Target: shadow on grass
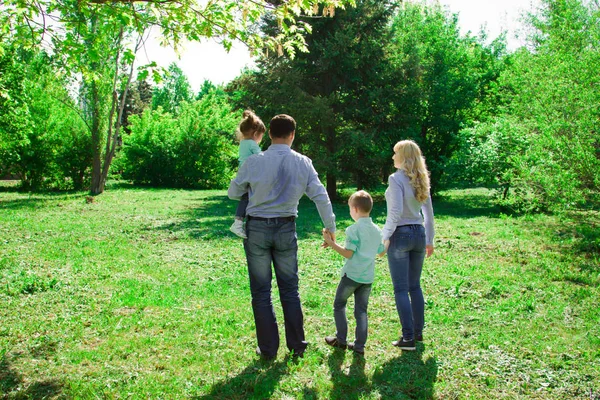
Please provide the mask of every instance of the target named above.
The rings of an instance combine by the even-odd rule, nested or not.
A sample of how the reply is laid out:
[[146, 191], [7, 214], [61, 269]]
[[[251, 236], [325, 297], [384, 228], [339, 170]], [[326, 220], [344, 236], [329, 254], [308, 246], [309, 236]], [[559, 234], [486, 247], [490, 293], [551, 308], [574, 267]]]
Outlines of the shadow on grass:
[[41, 399], [52, 398], [59, 395], [62, 391], [62, 384], [54, 380], [47, 380], [30, 383], [25, 382], [22, 376], [13, 369], [5, 354], [0, 361], [0, 393], [5, 395], [1, 398], [28, 399]]
[[[333, 387], [328, 397], [332, 399], [347, 399], [349, 400], [358, 399], [369, 393], [371, 389], [368, 382], [365, 372], [365, 361], [364, 357], [357, 355], [352, 352], [347, 352], [341, 349], [335, 348], [329, 357], [328, 362]], [[351, 365], [347, 374], [341, 370], [346, 354], [352, 354], [353, 360]]]
[[487, 193], [471, 192], [467, 190], [463, 192], [455, 192], [451, 194], [439, 194], [433, 198], [434, 212], [435, 216], [445, 216], [457, 218], [468, 218], [481, 217], [498, 218], [501, 214], [505, 214], [508, 212], [502, 209], [499, 205], [495, 204], [492, 198]]
[[[402, 352], [400, 356], [394, 358], [376, 368], [370, 385], [365, 373], [365, 357], [339, 349], [334, 349], [329, 357], [328, 362], [333, 387], [327, 398], [350, 400], [368, 397], [371, 392], [383, 398], [388, 399], [430, 399], [434, 397], [434, 385], [437, 378], [438, 368], [436, 360], [432, 357], [423, 362], [423, 357], [424, 344], [418, 344], [417, 351], [413, 352]], [[346, 354], [352, 354], [352, 363], [347, 373], [342, 372], [342, 367]]]
[[[234, 218], [238, 202], [230, 199], [225, 195], [211, 195], [197, 199], [200, 205], [189, 209], [182, 215], [182, 220], [160, 226], [156, 229], [174, 232], [186, 232], [191, 238], [209, 240], [231, 237], [235, 237], [229, 230]], [[315, 204], [310, 199], [303, 197], [300, 201], [298, 209], [299, 216], [296, 223], [298, 238], [303, 239], [316, 235], [320, 236], [323, 226]], [[346, 205], [333, 204], [335, 214], [343, 218], [350, 219]], [[350, 224], [349, 221], [340, 226], [344, 227]]]
[[54, 206], [60, 207], [62, 201], [69, 201], [75, 198], [80, 198], [82, 202], [87, 194], [86, 192], [74, 191], [66, 192], [49, 192], [41, 194], [29, 194], [29, 197], [25, 198], [12, 199], [8, 200], [0, 199], [0, 210], [20, 210], [24, 209], [29, 210], [39, 209]]
[[173, 232], [186, 232], [191, 238], [209, 240], [218, 239], [228, 237], [236, 237], [228, 230], [233, 222], [237, 205], [237, 201], [230, 200], [226, 195], [221, 196], [215, 195], [198, 198], [197, 201], [201, 206], [191, 207], [182, 214], [182, 220], [160, 226], [156, 229], [163, 230], [167, 230]]
[[423, 344], [418, 344], [417, 351], [412, 352], [408, 351], [403, 351], [401, 355], [388, 361], [378, 368], [373, 375], [373, 389], [377, 391], [383, 398], [390, 399], [430, 399], [434, 397], [434, 385], [437, 379], [438, 367], [436, 359], [431, 357], [423, 361]]
[[259, 359], [249, 365], [236, 376], [218, 383], [211, 387], [210, 392], [206, 395], [195, 398], [198, 399], [243, 399], [252, 398], [263, 399], [270, 398], [274, 392], [282, 376], [288, 373], [287, 358], [283, 361], [273, 362], [264, 361]]

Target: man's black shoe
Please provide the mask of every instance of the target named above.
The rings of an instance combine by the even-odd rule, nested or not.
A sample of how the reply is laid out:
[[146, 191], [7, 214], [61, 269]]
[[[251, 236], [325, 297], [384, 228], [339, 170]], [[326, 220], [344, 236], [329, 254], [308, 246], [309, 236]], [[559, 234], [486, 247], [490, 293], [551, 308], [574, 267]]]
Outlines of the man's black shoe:
[[297, 351], [296, 350], [292, 350], [291, 355], [293, 359], [304, 358], [304, 356], [305, 350]]
[[417, 335], [415, 335], [415, 341], [418, 342], [423, 342], [423, 335], [421, 334]]
[[269, 356], [262, 353], [259, 347], [257, 347], [256, 350], [256, 354], [263, 360], [267, 361], [271, 361], [275, 359], [276, 357], [276, 355]]

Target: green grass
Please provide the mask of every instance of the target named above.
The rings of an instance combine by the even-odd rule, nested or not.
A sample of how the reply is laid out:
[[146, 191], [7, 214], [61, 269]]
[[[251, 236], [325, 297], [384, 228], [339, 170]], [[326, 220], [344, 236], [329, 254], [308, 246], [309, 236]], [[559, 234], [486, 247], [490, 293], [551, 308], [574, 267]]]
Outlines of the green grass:
[[[274, 299], [283, 341], [278, 358], [272, 364], [258, 361], [243, 245], [227, 231], [237, 203], [228, 200], [224, 192], [145, 189], [115, 185], [88, 205], [85, 193], [30, 195], [7, 189], [0, 193], [0, 398], [247, 398], [306, 399], [511, 398], [587, 399], [600, 397], [600, 215], [596, 212], [576, 213], [566, 216], [506, 215], [493, 205], [485, 190], [447, 191], [434, 201], [437, 237], [435, 255], [425, 262], [423, 284], [427, 302], [425, 340], [416, 352], [401, 352], [389, 344], [398, 337], [400, 331], [386, 259], [377, 261], [377, 276], [370, 303], [370, 333], [365, 360], [327, 347], [322, 338], [335, 332], [331, 307], [343, 260], [336, 253], [319, 248], [321, 223], [313, 203], [302, 200], [298, 225], [301, 290], [309, 349], [304, 359], [296, 362], [286, 355], [280, 303], [275, 288]], [[344, 228], [351, 223], [346, 204], [335, 204], [341, 242]], [[376, 203], [372, 216], [382, 226], [385, 216], [385, 203]]]

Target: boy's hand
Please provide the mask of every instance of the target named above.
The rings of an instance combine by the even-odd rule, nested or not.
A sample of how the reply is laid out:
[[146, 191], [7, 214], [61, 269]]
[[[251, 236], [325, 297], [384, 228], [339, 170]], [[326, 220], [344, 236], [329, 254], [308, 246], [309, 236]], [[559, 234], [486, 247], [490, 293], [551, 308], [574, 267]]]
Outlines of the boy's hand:
[[331, 232], [326, 228], [325, 227], [322, 231], [324, 242], [322, 245], [323, 248], [326, 248], [330, 246], [334, 243], [335, 243], [335, 234]]
[[390, 240], [385, 240], [384, 243], [384, 249], [380, 254], [379, 252], [378, 256], [383, 257], [387, 252], [390, 244]]

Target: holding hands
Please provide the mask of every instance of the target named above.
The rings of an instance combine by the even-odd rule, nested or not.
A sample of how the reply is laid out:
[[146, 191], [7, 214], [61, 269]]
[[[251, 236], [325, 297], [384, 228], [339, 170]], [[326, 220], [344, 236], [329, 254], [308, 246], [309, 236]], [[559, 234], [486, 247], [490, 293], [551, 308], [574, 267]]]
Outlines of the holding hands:
[[322, 232], [323, 236], [324, 242], [322, 245], [323, 248], [331, 247], [332, 245], [336, 243], [335, 240], [335, 233], [331, 232], [326, 228], [324, 228]]

